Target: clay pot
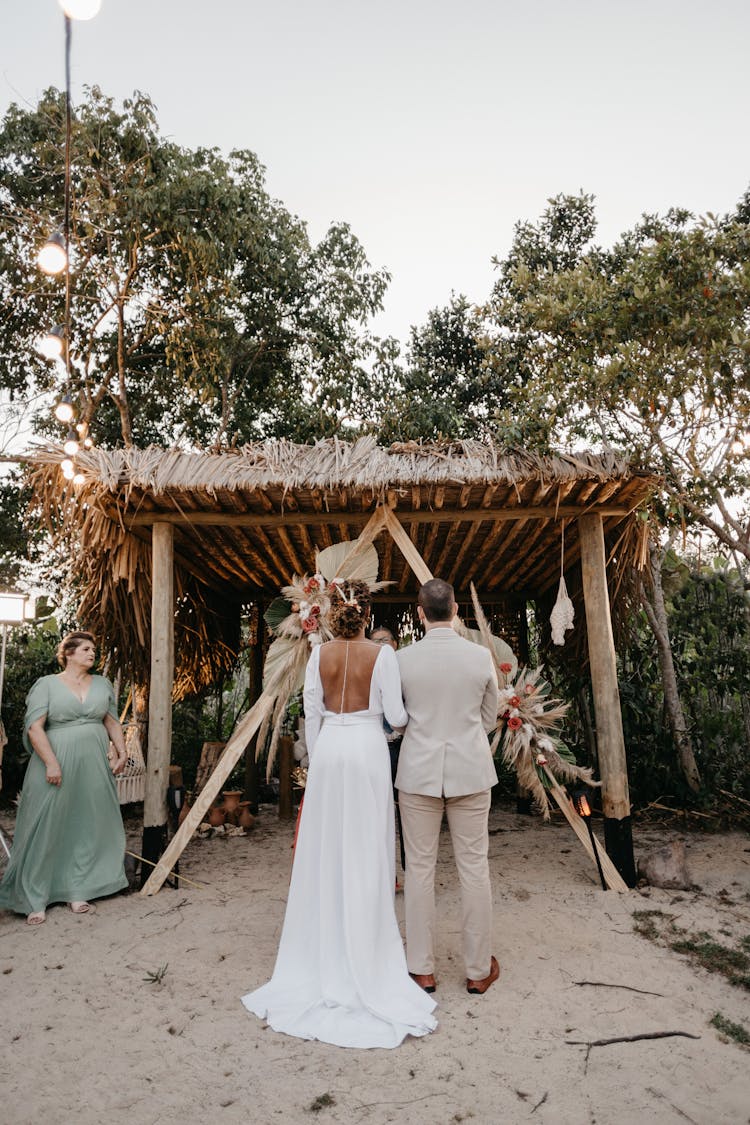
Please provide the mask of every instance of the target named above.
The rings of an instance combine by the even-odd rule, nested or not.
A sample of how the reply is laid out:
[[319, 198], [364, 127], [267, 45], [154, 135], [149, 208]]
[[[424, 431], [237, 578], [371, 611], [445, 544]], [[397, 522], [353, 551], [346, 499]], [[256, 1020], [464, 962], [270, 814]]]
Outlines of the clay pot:
[[223, 802], [223, 806], [227, 814], [231, 814], [237, 810], [240, 804], [240, 799], [242, 795], [241, 791], [222, 791]]
[[209, 809], [208, 816], [208, 822], [213, 827], [218, 827], [223, 825], [226, 817], [226, 811], [222, 806], [214, 805]]
[[225, 812], [227, 824], [236, 825], [238, 821], [240, 798], [242, 795], [241, 791], [222, 791], [223, 802], [222, 806]]
[[255, 817], [250, 811], [250, 802], [240, 802], [240, 811], [238, 819], [238, 825], [246, 831], [251, 830], [255, 822]]

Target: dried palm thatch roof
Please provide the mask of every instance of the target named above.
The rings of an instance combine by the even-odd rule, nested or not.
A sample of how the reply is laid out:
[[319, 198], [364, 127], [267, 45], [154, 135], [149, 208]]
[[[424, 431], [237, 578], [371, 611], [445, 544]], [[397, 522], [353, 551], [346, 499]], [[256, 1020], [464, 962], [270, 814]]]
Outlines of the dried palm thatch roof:
[[[147, 679], [150, 641], [150, 537], [154, 521], [172, 522], [175, 533], [177, 696], [183, 696], [208, 684], [233, 662], [239, 643], [240, 606], [263, 596], [271, 597], [296, 574], [314, 571], [315, 552], [337, 541], [356, 538], [380, 502], [390, 504], [433, 573], [452, 581], [461, 595], [473, 580], [483, 601], [540, 597], [555, 587], [560, 575], [561, 529], [565, 523], [565, 571], [575, 567], [580, 556], [575, 517], [591, 510], [602, 514], [611, 560], [612, 595], [616, 599], [622, 576], [644, 560], [645, 524], [635, 516], [656, 483], [653, 474], [635, 468], [614, 453], [538, 456], [522, 452], [508, 454], [492, 445], [472, 441], [445, 445], [411, 443], [382, 448], [368, 437], [350, 443], [331, 438], [306, 447], [278, 439], [218, 453], [148, 449], [89, 450], [76, 458], [85, 483], [72, 487], [60, 473], [61, 450], [41, 449], [30, 455], [28, 472], [37, 500], [51, 528], [66, 540], [81, 594], [80, 619], [106, 640], [115, 664]], [[415, 596], [417, 581], [388, 534], [377, 539], [381, 578], [393, 582], [387, 598], [405, 601]]]

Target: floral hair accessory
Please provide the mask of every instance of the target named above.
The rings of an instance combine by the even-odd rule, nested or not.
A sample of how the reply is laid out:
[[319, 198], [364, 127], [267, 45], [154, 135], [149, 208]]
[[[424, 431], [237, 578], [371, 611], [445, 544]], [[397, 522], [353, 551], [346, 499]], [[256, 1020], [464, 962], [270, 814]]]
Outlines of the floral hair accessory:
[[[377, 581], [378, 557], [376, 549], [370, 544], [363, 549], [356, 540], [334, 544], [317, 553], [314, 574], [294, 575], [291, 583], [281, 589], [280, 595], [271, 602], [263, 616], [266, 624], [274, 636], [267, 653], [263, 671], [263, 692], [273, 697], [273, 706], [262, 722], [258, 734], [258, 747], [267, 753], [267, 773], [270, 777], [288, 703], [291, 697], [301, 689], [311, 648], [334, 637], [329, 622], [332, 597], [343, 598], [348, 604], [359, 605], [351, 587], [353, 578], [365, 582], [371, 591], [379, 590], [391, 583]], [[356, 549], [357, 556], [355, 566], [347, 564], [348, 555]], [[339, 576], [341, 571], [349, 575], [345, 579]]]

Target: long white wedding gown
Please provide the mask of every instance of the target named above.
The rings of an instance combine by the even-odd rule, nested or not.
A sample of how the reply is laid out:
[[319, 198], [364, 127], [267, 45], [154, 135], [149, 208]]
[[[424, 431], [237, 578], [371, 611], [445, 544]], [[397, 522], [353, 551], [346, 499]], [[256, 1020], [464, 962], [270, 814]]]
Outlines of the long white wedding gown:
[[372, 670], [368, 710], [341, 714], [325, 710], [319, 670], [320, 645], [312, 650], [305, 678], [304, 699], [309, 768], [284, 924], [274, 972], [269, 983], [241, 998], [246, 1008], [283, 1033], [345, 1047], [396, 1048], [407, 1035], [422, 1036], [435, 1029], [434, 1001], [410, 979], [394, 908], [395, 862], [394, 816], [389, 754], [382, 726], [383, 714], [392, 726], [404, 726], [408, 718], [403, 708], [398, 667], [393, 649], [383, 645]]

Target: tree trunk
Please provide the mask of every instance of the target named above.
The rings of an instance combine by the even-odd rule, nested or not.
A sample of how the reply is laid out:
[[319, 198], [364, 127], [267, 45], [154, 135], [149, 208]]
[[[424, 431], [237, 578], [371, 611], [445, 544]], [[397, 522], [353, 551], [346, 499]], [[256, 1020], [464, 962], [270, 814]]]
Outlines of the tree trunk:
[[118, 383], [118, 394], [114, 397], [120, 415], [121, 429], [124, 445], [128, 447], [132, 446], [132, 425], [127, 394], [126, 377], [124, 297], [118, 301], [118, 332], [117, 355]]
[[699, 792], [701, 779], [695, 758], [693, 748], [680, 697], [670, 640], [661, 573], [661, 558], [658, 550], [654, 544], [649, 544], [651, 600], [647, 594], [644, 586], [641, 582], [641, 601], [656, 640], [664, 694], [667, 717], [677, 751], [680, 768], [688, 785], [693, 792]]
[[585, 690], [582, 686], [577, 694], [579, 713], [583, 729], [587, 751], [587, 759], [589, 764], [596, 767], [598, 755], [597, 751], [596, 738], [587, 695]]

